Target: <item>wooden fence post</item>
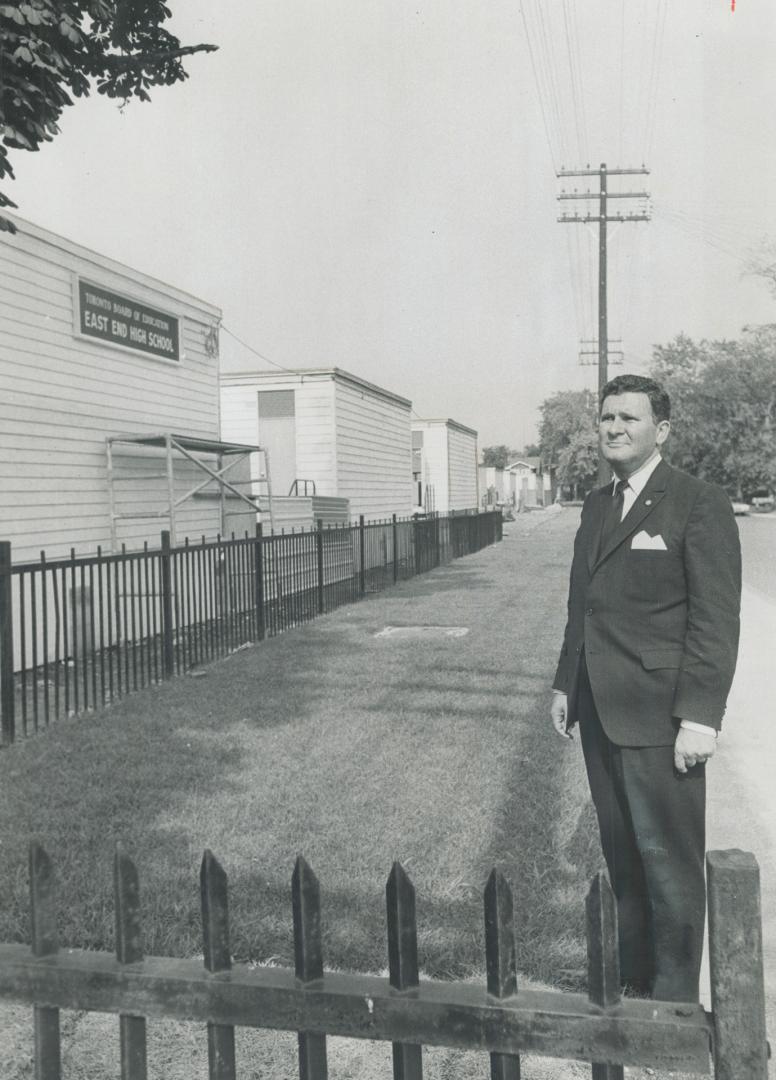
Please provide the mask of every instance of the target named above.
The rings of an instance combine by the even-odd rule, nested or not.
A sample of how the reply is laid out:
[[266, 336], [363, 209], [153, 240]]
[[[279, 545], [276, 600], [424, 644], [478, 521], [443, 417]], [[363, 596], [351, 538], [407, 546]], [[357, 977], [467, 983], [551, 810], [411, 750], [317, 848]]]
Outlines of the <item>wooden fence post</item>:
[[[487, 985], [488, 993], [499, 1000], [517, 994], [516, 959], [514, 932], [513, 901], [511, 890], [505, 878], [494, 868], [488, 880], [484, 894]], [[491, 1052], [491, 1080], [520, 1080], [520, 1056]]]
[[759, 875], [759, 868], [753, 854], [733, 849], [707, 853], [707, 869], [709, 912], [709, 948], [712, 1008], [714, 1027], [714, 1063], [716, 1080], [766, 1080], [768, 1073]]
[[11, 745], [15, 738], [14, 646], [12, 596], [12, 576], [11, 571], [12, 561], [11, 542], [1, 540], [0, 545], [0, 745], [5, 746]]
[[[324, 978], [320, 910], [320, 888], [317, 878], [305, 860], [301, 856], [297, 858], [292, 878], [292, 905], [294, 934], [295, 976], [303, 983], [313, 983]], [[299, 1080], [327, 1080], [327, 1068], [326, 1035], [301, 1031], [298, 1035]]]
[[162, 618], [163, 670], [164, 677], [169, 678], [174, 674], [174, 642], [172, 596], [171, 547], [169, 530], [162, 530], [161, 535], [161, 561]]
[[[32, 925], [32, 953], [37, 958], [53, 955], [58, 952], [58, 938], [56, 924], [56, 910], [53, 867], [47, 854], [40, 844], [33, 842], [29, 850], [29, 865]], [[35, 1080], [61, 1080], [61, 1056], [59, 1008], [35, 1005], [34, 1012]]]
[[260, 641], [265, 639], [266, 631], [264, 604], [265, 600], [264, 579], [264, 553], [263, 528], [261, 523], [257, 523], [255, 527], [255, 535], [256, 539], [254, 567], [255, 583], [255, 601], [257, 612], [258, 637]]
[[[116, 936], [116, 954], [119, 964], [133, 964], [143, 960], [143, 953], [139, 898], [139, 880], [136, 868], [124, 851], [121, 844], [117, 842], [114, 863], [114, 893]], [[146, 1022], [143, 1017], [120, 1014], [120, 1055], [122, 1080], [147, 1080]]]
[[360, 515], [359, 520], [359, 553], [360, 561], [359, 584], [360, 593], [363, 597], [366, 591], [365, 564], [365, 520], [364, 515]]
[[324, 596], [324, 560], [323, 537], [323, 520], [319, 518], [317, 523], [316, 542], [317, 566], [317, 583], [318, 613], [322, 615], [325, 609]]
[[[227, 876], [220, 864], [209, 849], [203, 855], [200, 871], [200, 891], [205, 969], [212, 974], [229, 971], [231, 967], [229, 932]], [[235, 1080], [236, 1072], [235, 1035], [233, 1026], [207, 1022], [209, 1071], [210, 1080]]]
[[[411, 990], [419, 984], [415, 906], [415, 888], [399, 862], [393, 864], [386, 888], [389, 965], [390, 985], [397, 991]], [[395, 1042], [393, 1046], [393, 1068], [394, 1080], [422, 1080], [422, 1046]]]
[[[603, 872], [599, 871], [592, 881], [586, 902], [586, 922], [588, 965], [588, 994], [590, 1002], [604, 1009], [618, 1005], [621, 999], [616, 903], [608, 880]], [[592, 1080], [623, 1080], [624, 1070], [621, 1065], [615, 1065], [594, 1063], [592, 1067]]]

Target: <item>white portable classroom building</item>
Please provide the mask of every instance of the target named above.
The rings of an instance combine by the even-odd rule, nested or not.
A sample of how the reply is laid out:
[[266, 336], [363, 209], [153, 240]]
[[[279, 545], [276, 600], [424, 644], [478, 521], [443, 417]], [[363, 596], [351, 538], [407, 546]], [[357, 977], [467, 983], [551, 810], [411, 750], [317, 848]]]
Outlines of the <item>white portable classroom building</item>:
[[477, 509], [479, 505], [478, 432], [450, 418], [417, 420], [412, 421], [413, 444], [415, 451], [415, 477], [417, 506], [424, 511], [445, 514]]
[[[170, 506], [206, 478], [195, 462], [202, 460], [217, 470], [222, 456], [252, 449], [226, 447], [220, 442], [218, 382], [218, 308], [158, 280], [13, 216], [18, 232], [0, 234], [0, 539], [11, 540], [14, 562], [35, 559], [43, 548], [48, 557], [89, 553], [125, 542], [129, 548], [159, 544], [160, 530], [170, 528]], [[213, 537], [223, 528], [223, 488], [211, 480], [209, 488], [182, 502], [172, 513], [173, 539]], [[165, 442], [171, 435], [182, 449], [169, 452]]]
[[363, 515], [367, 521], [411, 514], [412, 507], [410, 401], [336, 367], [285, 372], [247, 371], [221, 374], [221, 417], [223, 438], [258, 443], [267, 450], [276, 522], [284, 514], [284, 504], [304, 497], [328, 500], [348, 500], [351, 520]]
[[512, 474], [506, 474], [503, 468], [480, 464], [478, 468], [479, 483], [483, 507], [502, 505], [510, 501], [507, 489], [506, 477]]

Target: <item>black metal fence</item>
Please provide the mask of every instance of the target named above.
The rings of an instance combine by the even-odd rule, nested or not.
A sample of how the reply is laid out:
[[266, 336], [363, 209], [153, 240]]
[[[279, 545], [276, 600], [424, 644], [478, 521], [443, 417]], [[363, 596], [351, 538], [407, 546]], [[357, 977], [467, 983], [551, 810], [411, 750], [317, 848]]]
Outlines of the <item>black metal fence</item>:
[[134, 691], [223, 656], [418, 574], [494, 543], [503, 536], [500, 513], [472, 514], [380, 521], [263, 536], [259, 525], [255, 535], [171, 546], [168, 532], [162, 532], [160, 548], [81, 556], [49, 561], [43, 552], [38, 562], [13, 565], [11, 544], [0, 541], [0, 714], [3, 746], [48, 725], [55, 718], [96, 709]]

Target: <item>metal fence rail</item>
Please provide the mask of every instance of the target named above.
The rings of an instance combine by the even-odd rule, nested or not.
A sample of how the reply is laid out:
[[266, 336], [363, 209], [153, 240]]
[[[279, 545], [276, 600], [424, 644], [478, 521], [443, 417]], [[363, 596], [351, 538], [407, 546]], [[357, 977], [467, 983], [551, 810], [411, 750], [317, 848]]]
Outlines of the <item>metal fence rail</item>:
[[322, 908], [319, 884], [308, 864], [299, 857], [291, 880], [295, 970], [231, 963], [226, 873], [208, 850], [202, 860], [200, 882], [204, 960], [143, 956], [138, 871], [119, 845], [113, 866], [116, 919], [115, 953], [59, 948], [54, 871], [47, 853], [35, 843], [30, 850], [32, 947], [0, 943], [0, 996], [34, 1005], [35, 1076], [61, 1080], [60, 1008], [106, 1012], [119, 1016], [117, 1046], [124, 1080], [146, 1080], [146, 1020], [163, 1017], [198, 1022], [206, 1026], [210, 1080], [236, 1080], [235, 1026], [298, 1031], [299, 1076], [306, 1080], [326, 1080], [328, 1035], [393, 1042], [393, 1080], [423, 1080], [423, 1045], [456, 1047], [490, 1054], [490, 1077], [519, 1080], [521, 1052], [590, 1062], [594, 1080], [622, 1080], [625, 1064], [708, 1075], [713, 1064], [715, 1080], [768, 1080], [758, 866], [753, 856], [737, 850], [708, 854], [712, 1014], [697, 1004], [621, 998], [618, 962], [616, 906], [607, 878], [599, 871], [587, 897], [588, 994], [518, 989], [512, 889], [495, 868], [484, 891], [486, 981], [480, 986], [419, 978], [415, 889], [401, 865], [395, 862], [386, 886], [388, 977], [324, 972], [321, 927]]
[[171, 546], [169, 532], [162, 532], [160, 548], [97, 554], [49, 561], [43, 552], [38, 562], [13, 565], [10, 543], [0, 541], [0, 716], [3, 746], [13, 742], [16, 736], [35, 733], [56, 718], [97, 709], [128, 694], [233, 652], [237, 648], [281, 633], [329, 611], [502, 539], [502, 518], [496, 512], [419, 519], [394, 519], [263, 536], [259, 525], [255, 535]]

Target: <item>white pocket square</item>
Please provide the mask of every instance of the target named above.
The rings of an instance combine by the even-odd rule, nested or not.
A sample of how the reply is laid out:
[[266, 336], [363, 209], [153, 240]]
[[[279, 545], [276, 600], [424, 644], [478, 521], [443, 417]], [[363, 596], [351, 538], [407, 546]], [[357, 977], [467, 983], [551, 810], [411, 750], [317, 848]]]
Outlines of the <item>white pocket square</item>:
[[661, 535], [652, 536], [643, 530], [634, 536], [631, 545], [631, 550], [643, 550], [666, 551], [667, 547]]

